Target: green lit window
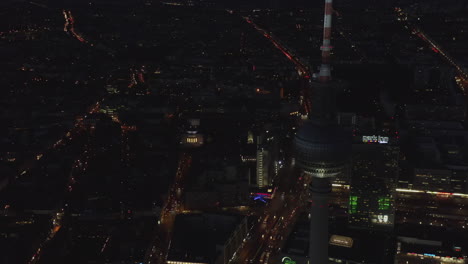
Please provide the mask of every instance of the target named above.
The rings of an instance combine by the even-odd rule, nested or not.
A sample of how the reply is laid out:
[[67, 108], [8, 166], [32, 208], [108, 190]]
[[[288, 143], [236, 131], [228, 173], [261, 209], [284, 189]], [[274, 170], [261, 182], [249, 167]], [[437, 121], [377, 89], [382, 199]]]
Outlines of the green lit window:
[[358, 198], [357, 196], [350, 196], [349, 201], [349, 213], [352, 214], [356, 213], [357, 212]]
[[386, 210], [390, 209], [390, 198], [386, 197], [382, 197], [378, 199], [378, 209], [381, 210]]

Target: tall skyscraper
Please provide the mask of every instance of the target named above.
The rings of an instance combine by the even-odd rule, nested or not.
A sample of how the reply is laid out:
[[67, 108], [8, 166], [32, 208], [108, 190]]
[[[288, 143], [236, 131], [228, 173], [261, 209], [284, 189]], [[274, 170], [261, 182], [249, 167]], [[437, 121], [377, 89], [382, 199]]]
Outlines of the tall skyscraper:
[[271, 155], [270, 151], [268, 149], [268, 145], [263, 142], [262, 140], [262, 136], [258, 136], [257, 139], [257, 164], [256, 168], [257, 176], [257, 183], [258, 187], [262, 188], [266, 187], [270, 184], [269, 175], [269, 169], [270, 165]]
[[349, 223], [351, 227], [373, 230], [392, 230], [394, 223], [394, 192], [396, 187], [399, 171], [398, 161], [399, 157], [399, 147], [385, 144], [373, 143], [375, 144], [357, 144], [353, 145], [353, 154], [351, 184], [349, 206]]

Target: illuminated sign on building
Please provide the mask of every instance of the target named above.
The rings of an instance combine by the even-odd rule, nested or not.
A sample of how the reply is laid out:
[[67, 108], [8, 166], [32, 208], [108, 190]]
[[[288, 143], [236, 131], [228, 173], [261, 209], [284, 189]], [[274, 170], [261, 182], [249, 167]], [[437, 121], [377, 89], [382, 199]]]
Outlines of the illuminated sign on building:
[[267, 193], [256, 193], [252, 196], [254, 200], [257, 200], [261, 201], [265, 203], [267, 203], [265, 199], [271, 199], [271, 194]]
[[377, 218], [379, 223], [388, 223], [388, 215], [378, 215]]
[[367, 143], [372, 143], [387, 144], [389, 140], [389, 137], [386, 137], [373, 135], [371, 136], [362, 136], [362, 142]]
[[337, 235], [332, 235], [330, 238], [329, 244], [339, 246], [350, 248], [353, 246], [353, 239], [350, 237], [343, 236]]
[[371, 219], [372, 223], [382, 225], [392, 225], [393, 223], [393, 215], [383, 214], [376, 214], [378, 215], [373, 215]]
[[282, 259], [282, 263], [287, 264], [296, 264], [296, 261], [294, 261], [289, 257], [283, 257]]

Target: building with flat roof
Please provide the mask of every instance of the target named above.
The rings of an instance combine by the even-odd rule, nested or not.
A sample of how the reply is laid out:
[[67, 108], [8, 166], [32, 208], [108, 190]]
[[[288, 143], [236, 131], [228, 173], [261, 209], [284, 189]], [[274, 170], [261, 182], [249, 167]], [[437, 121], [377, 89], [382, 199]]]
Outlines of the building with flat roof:
[[236, 215], [206, 214], [192, 214], [188, 215], [177, 215], [175, 222], [174, 233], [168, 256], [168, 263], [180, 264], [184, 263], [227, 264], [248, 233], [250, 222], [248, 218]]

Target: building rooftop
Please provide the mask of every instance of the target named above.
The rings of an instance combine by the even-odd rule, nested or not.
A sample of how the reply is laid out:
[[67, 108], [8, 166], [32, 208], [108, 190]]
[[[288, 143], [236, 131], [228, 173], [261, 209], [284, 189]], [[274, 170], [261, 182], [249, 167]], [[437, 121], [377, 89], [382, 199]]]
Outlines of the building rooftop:
[[192, 214], [190, 215], [178, 215], [175, 222], [174, 233], [168, 257], [168, 261], [176, 261], [210, 263], [214, 263], [216, 259], [222, 252], [224, 245], [240, 223], [243, 216], [212, 214]]

